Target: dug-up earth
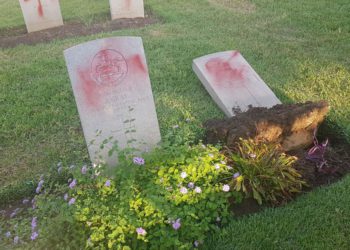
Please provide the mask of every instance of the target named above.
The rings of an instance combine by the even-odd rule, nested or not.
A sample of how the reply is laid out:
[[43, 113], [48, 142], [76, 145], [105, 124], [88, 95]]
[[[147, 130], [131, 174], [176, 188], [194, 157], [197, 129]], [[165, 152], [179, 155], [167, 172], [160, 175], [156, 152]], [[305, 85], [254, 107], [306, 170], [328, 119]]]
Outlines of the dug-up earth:
[[[308, 191], [318, 186], [330, 184], [338, 180], [350, 172], [350, 144], [343, 138], [328, 128], [322, 130], [323, 138], [319, 138], [319, 143], [328, 139], [329, 143], [326, 149], [324, 156], [326, 167], [320, 170], [315, 163], [307, 159], [307, 152], [313, 146], [314, 140], [314, 135], [319, 126], [324, 127], [325, 124], [321, 124], [325, 119], [329, 109], [328, 103], [324, 101], [319, 102], [311, 102], [292, 104], [280, 104], [270, 108], [254, 107], [245, 112], [238, 112], [234, 117], [223, 119], [208, 120], [204, 125], [206, 129], [206, 142], [212, 144], [221, 143], [231, 149], [235, 150], [239, 138], [250, 138], [258, 141], [275, 143], [279, 143], [287, 154], [294, 156], [298, 159], [294, 166], [299, 172], [308, 185], [305, 189]], [[259, 208], [253, 201], [242, 210], [251, 211], [247, 208]]]
[[83, 23], [75, 21], [66, 23], [62, 26], [57, 27], [31, 33], [27, 33], [25, 27], [14, 28], [10, 29], [0, 30], [0, 48], [7, 48], [14, 47], [20, 44], [33, 45], [39, 43], [47, 43], [53, 40], [73, 37], [90, 35], [92, 34], [117, 30], [131, 28], [138, 28], [157, 23], [159, 21], [150, 13], [146, 13], [144, 18], [136, 18], [130, 19], [126, 18], [100, 22], [87, 25]]
[[218, 120], [210, 120], [205, 123], [206, 133], [206, 139], [208, 143], [213, 144], [220, 142], [233, 149], [240, 138], [250, 138], [257, 141], [276, 143], [280, 143], [285, 151], [295, 150], [300, 148], [304, 148], [312, 144], [313, 140], [314, 132], [324, 120], [329, 110], [328, 102], [323, 101], [318, 102], [310, 102], [294, 104], [279, 104], [271, 108], [257, 107], [251, 108], [246, 112], [239, 112], [234, 116], [229, 118]]

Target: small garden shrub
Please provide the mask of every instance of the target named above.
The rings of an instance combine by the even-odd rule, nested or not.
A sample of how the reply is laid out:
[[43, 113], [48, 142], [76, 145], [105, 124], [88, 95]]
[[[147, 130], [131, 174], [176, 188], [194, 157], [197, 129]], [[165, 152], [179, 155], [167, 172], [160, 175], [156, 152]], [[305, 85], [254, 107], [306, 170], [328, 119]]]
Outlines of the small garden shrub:
[[293, 169], [293, 163], [298, 159], [295, 157], [289, 156], [282, 152], [280, 148], [277, 144], [270, 144], [255, 142], [252, 139], [246, 140], [241, 139], [237, 146], [237, 153], [234, 153], [229, 150], [226, 151], [234, 166], [240, 174], [236, 176], [232, 182], [236, 191], [243, 191], [248, 197], [252, 197], [257, 200], [259, 204], [266, 202], [274, 204], [280, 203], [292, 199], [294, 194], [301, 192], [302, 188], [306, 183], [302, 180], [302, 177], [294, 167]]

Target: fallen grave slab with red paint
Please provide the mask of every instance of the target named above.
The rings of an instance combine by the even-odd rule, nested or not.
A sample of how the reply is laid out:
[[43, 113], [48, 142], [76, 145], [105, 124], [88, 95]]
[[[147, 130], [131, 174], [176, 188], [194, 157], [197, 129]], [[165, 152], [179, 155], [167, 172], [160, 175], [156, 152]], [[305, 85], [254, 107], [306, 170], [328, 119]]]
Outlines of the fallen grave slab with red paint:
[[204, 56], [193, 60], [192, 68], [208, 92], [223, 112], [229, 117], [234, 115], [234, 110], [247, 111], [249, 106], [258, 107], [271, 107], [282, 102], [278, 99], [275, 95], [244, 58], [238, 51], [225, 51]]
[[131, 18], [144, 17], [144, 1], [142, 0], [109, 0], [112, 20], [122, 18]]
[[141, 151], [147, 151], [153, 148], [161, 139], [148, 70], [142, 40], [138, 37], [114, 37], [87, 42], [65, 50], [64, 53], [71, 83], [79, 113], [84, 134], [86, 140], [91, 161], [95, 163], [104, 162], [111, 166], [116, 165], [117, 161], [116, 153], [110, 157], [108, 153], [117, 140], [119, 148], [135, 148]]
[[32, 32], [46, 29], [63, 25], [63, 21], [61, 13], [60, 5], [59, 0], [19, 0], [28, 33]]

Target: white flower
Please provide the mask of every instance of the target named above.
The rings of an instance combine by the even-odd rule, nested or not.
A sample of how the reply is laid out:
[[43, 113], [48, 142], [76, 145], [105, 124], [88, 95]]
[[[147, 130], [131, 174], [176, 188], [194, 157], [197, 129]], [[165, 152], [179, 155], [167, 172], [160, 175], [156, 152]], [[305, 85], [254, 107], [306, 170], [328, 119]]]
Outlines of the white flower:
[[187, 194], [188, 192], [187, 188], [183, 187], [181, 187], [180, 192], [183, 194]]
[[220, 165], [218, 164], [216, 164], [214, 165], [216, 170], [219, 170], [220, 169]]
[[225, 192], [228, 192], [230, 190], [230, 186], [226, 184], [222, 186], [224, 187], [221, 189]]
[[233, 169], [231, 166], [227, 165], [227, 169], [229, 170]]
[[210, 153], [210, 154], [207, 155], [212, 158], [214, 157], [214, 155]]
[[198, 187], [195, 187], [194, 191], [197, 193], [201, 193], [202, 192], [201, 188], [197, 186]]
[[181, 175], [181, 176], [184, 180], [187, 176], [187, 173], [186, 172], [182, 172]]

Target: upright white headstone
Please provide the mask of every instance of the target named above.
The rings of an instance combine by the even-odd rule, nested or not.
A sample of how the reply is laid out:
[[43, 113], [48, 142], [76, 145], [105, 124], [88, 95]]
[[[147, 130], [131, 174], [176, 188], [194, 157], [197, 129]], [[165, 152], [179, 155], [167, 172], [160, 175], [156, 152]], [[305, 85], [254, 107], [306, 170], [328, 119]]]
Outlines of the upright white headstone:
[[32, 32], [46, 29], [54, 27], [63, 25], [63, 21], [60, 8], [59, 0], [19, 0], [22, 11], [28, 32]]
[[234, 115], [233, 108], [245, 111], [251, 106], [256, 107], [271, 107], [282, 102], [280, 101], [249, 64], [238, 51], [228, 51], [224, 52], [220, 52], [208, 55], [195, 59], [192, 66], [194, 71], [206, 89], [217, 104], [226, 115], [230, 117]]
[[122, 18], [131, 18], [144, 17], [144, 4], [143, 0], [109, 0], [110, 4], [110, 8], [111, 12], [112, 20]]
[[[146, 151], [154, 147], [161, 139], [148, 70], [142, 40], [138, 37], [114, 37], [87, 42], [68, 49], [64, 51], [67, 66], [85, 137], [92, 162], [105, 162], [112, 166], [117, 163], [117, 155], [108, 156], [108, 153], [116, 139], [120, 148], [131, 147]], [[101, 144], [105, 144], [101, 150]]]

